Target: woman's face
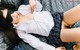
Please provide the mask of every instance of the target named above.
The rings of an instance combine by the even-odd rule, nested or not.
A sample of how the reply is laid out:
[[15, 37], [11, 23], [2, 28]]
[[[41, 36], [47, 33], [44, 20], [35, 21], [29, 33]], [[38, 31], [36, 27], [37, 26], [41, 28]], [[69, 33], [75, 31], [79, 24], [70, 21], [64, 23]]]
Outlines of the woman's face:
[[12, 23], [15, 24], [19, 23], [20, 18], [20, 14], [16, 12], [15, 12], [11, 14], [11, 16], [13, 19]]

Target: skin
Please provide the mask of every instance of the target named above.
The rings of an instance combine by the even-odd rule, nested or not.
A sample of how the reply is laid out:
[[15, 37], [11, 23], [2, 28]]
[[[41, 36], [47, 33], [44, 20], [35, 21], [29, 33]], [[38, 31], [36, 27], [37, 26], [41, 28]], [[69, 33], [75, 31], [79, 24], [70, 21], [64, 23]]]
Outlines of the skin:
[[69, 26], [73, 25], [76, 21], [80, 20], [80, 11], [79, 13], [80, 9], [80, 4], [75, 7], [65, 12], [64, 13], [63, 21]]
[[[77, 42], [77, 45], [74, 46], [73, 47], [74, 50], [80, 50], [80, 40], [79, 39], [80, 38], [79, 35], [80, 35], [80, 31], [79, 30], [80, 30], [80, 28], [68, 29], [68, 30], [66, 29], [64, 30], [62, 29], [62, 31], [61, 31], [61, 39], [62, 39], [62, 41], [64, 41], [64, 42], [73, 42], [74, 41]], [[79, 11], [80, 11], [80, 4], [75, 7], [69, 10], [69, 11], [67, 11], [64, 13], [64, 21], [67, 25], [64, 26], [68, 26], [71, 27], [72, 24], [74, 24], [76, 21], [80, 20], [80, 14], [79, 14], [80, 12]], [[69, 30], [71, 33], [69, 34]], [[66, 32], [65, 30], [67, 30]], [[70, 17], [70, 18], [69, 17]], [[65, 35], [66, 35], [66, 36]], [[64, 36], [65, 36], [65, 37]], [[67, 37], [68, 36], [68, 37]], [[63, 37], [64, 37], [64, 38]]]
[[[79, 38], [80, 38], [80, 31], [77, 30], [80, 30], [80, 28], [71, 28], [71, 29], [70, 28], [68, 29], [69, 28], [61, 29], [61, 34], [60, 34], [61, 39], [63, 42], [80, 42], [80, 39]], [[63, 25], [71, 27], [76, 22], [80, 19], [80, 4], [73, 8], [65, 12], [64, 12], [63, 21], [64, 23], [66, 23]], [[65, 24], [66, 24], [66, 25]]]

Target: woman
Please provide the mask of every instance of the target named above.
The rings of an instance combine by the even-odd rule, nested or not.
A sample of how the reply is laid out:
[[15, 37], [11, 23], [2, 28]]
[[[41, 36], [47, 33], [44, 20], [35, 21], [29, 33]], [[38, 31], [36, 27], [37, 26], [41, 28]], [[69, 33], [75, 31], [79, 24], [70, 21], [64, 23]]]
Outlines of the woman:
[[[80, 29], [80, 28], [73, 28], [73, 29], [61, 29], [61, 23], [63, 23], [61, 22], [63, 17], [63, 21], [64, 21], [65, 25], [71, 27], [73, 23], [73, 24], [80, 19], [80, 17], [79, 17], [79, 8], [80, 8], [80, 5], [77, 6], [76, 7], [68, 11], [64, 12], [64, 16], [62, 17], [61, 13], [55, 13], [55, 14], [53, 14], [53, 17], [55, 22], [55, 26], [56, 26], [56, 22], [59, 22], [55, 20], [59, 20], [60, 22], [58, 23], [59, 25], [58, 26], [59, 28], [58, 29], [61, 29], [61, 34], [59, 34], [60, 33], [60, 30], [56, 30], [56, 28], [53, 27], [53, 29], [51, 30], [51, 32], [50, 32], [49, 40], [52, 40], [52, 41], [55, 40], [55, 42], [58, 42], [53, 44], [53, 42], [50, 42], [50, 44], [52, 44], [55, 45], [57, 47], [58, 47], [57, 44], [59, 44], [59, 46], [64, 46], [63, 42], [73, 42], [74, 41], [80, 42], [79, 37], [80, 37], [79, 35], [79, 32], [78, 31], [77, 32], [73, 30], [77, 30], [77, 29]], [[53, 32], [54, 32], [54, 35], [53, 35]], [[75, 37], [75, 34], [77, 37]], [[55, 38], [57, 38], [56, 41]], [[61, 39], [63, 42], [61, 42]], [[24, 17], [25, 20], [25, 17]], [[75, 12], [77, 12], [75, 13]], [[76, 19], [74, 20], [74, 19]], [[60, 27], [59, 26], [60, 26]], [[55, 30], [54, 30], [55, 29]], [[58, 31], [58, 32], [57, 32]], [[74, 31], [74, 32], [73, 32]], [[62, 43], [62, 44], [61, 44]]]

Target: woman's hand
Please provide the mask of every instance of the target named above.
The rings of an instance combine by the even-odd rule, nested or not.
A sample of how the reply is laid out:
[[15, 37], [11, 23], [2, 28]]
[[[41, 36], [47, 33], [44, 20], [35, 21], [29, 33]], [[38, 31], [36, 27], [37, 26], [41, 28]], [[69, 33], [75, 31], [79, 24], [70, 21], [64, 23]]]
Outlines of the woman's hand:
[[29, 0], [30, 7], [31, 11], [31, 13], [33, 13], [35, 8], [36, 8], [36, 0]]

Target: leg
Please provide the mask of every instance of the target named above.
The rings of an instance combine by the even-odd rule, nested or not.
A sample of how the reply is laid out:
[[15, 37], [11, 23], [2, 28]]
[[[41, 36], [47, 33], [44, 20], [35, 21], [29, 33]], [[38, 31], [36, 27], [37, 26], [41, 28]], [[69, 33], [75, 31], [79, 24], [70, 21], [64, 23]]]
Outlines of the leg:
[[80, 30], [79, 32], [80, 28], [72, 28], [70, 29], [61, 29], [61, 32], [60, 37], [63, 42], [80, 42]]
[[69, 26], [70, 26], [76, 22], [80, 19], [80, 4], [75, 7], [65, 12], [64, 13], [63, 21]]

